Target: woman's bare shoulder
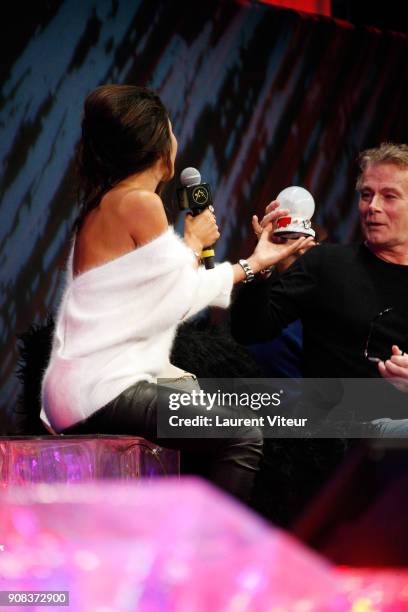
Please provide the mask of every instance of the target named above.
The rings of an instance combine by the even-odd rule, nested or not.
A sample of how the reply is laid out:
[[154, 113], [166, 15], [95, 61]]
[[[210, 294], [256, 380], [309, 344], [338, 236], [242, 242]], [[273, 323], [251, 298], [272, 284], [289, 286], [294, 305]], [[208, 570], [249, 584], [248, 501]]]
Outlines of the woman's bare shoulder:
[[139, 245], [150, 241], [168, 229], [168, 223], [163, 203], [160, 197], [155, 193], [147, 190], [135, 189], [129, 189], [118, 197], [115, 207], [116, 213], [120, 221], [132, 237], [136, 244]]
[[132, 189], [108, 194], [103, 198], [99, 206], [88, 214], [79, 231], [75, 245], [73, 268], [75, 276], [97, 266], [119, 257], [135, 248], [151, 241], [163, 233], [169, 228], [162, 201], [158, 195], [150, 191]]

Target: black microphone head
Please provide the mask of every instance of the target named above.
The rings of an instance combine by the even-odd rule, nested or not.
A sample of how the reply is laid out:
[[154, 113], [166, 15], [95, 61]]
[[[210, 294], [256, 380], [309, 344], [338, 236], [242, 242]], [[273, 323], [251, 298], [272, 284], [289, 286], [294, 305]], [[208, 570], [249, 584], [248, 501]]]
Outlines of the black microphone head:
[[201, 182], [201, 175], [199, 171], [195, 168], [191, 167], [187, 167], [181, 172], [180, 176], [180, 180], [181, 184], [185, 187], [191, 187], [189, 186], [199, 185]]

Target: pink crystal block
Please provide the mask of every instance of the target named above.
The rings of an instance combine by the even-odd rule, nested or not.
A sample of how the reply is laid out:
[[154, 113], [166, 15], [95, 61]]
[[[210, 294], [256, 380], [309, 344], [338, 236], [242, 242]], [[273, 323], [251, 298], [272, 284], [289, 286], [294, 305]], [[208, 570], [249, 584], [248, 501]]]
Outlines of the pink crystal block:
[[90, 481], [103, 478], [112, 478], [124, 480], [179, 473], [179, 452], [168, 449], [164, 449], [139, 437], [97, 435], [99, 436], [49, 436], [0, 439], [0, 486], [5, 487], [13, 485], [29, 485], [37, 483], [65, 483], [70, 484]]
[[349, 604], [349, 609], [353, 612], [408, 612], [408, 568], [400, 569], [379, 569], [339, 568], [338, 573], [339, 579], [342, 585], [342, 589], [347, 596]]
[[70, 592], [70, 608], [76, 612], [116, 612], [127, 611], [150, 612], [234, 612], [344, 612], [351, 609], [339, 589], [336, 574], [330, 565], [280, 530], [272, 528], [237, 502], [202, 481], [191, 479], [155, 479], [137, 484], [102, 482], [81, 486], [42, 485], [30, 488], [14, 487], [0, 494], [0, 589], [15, 590], [62, 590]]

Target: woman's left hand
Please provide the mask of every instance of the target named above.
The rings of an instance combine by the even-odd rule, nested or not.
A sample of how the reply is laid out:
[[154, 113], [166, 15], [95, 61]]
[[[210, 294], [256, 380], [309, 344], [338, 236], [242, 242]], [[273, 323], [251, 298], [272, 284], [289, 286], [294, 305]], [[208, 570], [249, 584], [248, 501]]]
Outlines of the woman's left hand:
[[185, 218], [184, 239], [188, 246], [197, 252], [201, 252], [204, 247], [212, 245], [219, 239], [220, 235], [215, 216], [213, 212], [210, 208], [207, 208], [197, 216], [192, 216], [191, 214], [187, 214]]

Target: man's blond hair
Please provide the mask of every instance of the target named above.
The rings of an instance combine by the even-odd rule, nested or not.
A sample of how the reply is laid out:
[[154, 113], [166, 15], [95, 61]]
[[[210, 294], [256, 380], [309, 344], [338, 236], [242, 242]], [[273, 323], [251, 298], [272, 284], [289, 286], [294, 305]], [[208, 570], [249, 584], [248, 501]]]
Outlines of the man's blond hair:
[[408, 144], [399, 144], [384, 142], [377, 147], [368, 149], [360, 153], [358, 160], [360, 171], [356, 185], [358, 191], [362, 185], [362, 177], [364, 172], [368, 165], [382, 163], [391, 163], [403, 169], [408, 170]]

